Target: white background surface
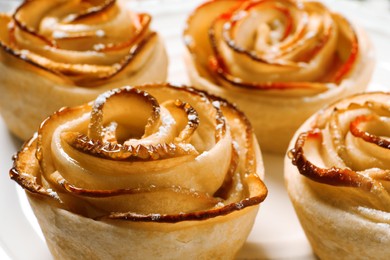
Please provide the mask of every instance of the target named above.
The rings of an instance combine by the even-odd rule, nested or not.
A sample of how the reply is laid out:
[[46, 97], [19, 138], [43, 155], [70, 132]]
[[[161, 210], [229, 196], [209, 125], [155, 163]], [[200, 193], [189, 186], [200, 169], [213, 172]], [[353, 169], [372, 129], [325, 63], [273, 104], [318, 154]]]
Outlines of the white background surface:
[[[298, 222], [283, 185], [283, 174], [282, 157], [264, 154], [264, 158], [266, 170], [266, 184], [269, 189], [269, 195], [261, 208], [254, 228], [238, 257], [242, 259], [315, 259]], [[51, 259], [51, 258], [40, 231], [22, 190], [16, 184], [9, 180], [8, 172], [12, 164], [11, 156], [19, 149], [21, 143], [12, 137], [0, 117], [0, 259]], [[390, 90], [390, 42], [390, 1], [380, 0], [363, 1], [343, 0], [327, 0], [326, 2], [331, 9], [338, 11], [346, 16], [352, 21], [366, 28], [376, 49], [377, 64], [369, 90]], [[170, 58], [169, 81], [179, 84], [188, 83], [182, 58], [184, 48], [180, 36], [184, 26], [185, 19], [190, 10], [201, 1], [169, 0], [154, 1], [150, 0], [132, 1], [135, 8], [154, 14], [153, 27], [165, 37], [167, 47]], [[18, 1], [0, 1], [0, 10], [11, 10], [17, 5]]]

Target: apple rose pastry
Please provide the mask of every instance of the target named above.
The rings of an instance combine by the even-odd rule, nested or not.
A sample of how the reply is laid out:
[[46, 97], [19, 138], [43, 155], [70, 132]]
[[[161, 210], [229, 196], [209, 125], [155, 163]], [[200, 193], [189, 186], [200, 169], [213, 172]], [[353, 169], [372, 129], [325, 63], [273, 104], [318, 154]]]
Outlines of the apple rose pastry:
[[232, 259], [243, 244], [253, 225], [259, 205], [266, 197], [267, 190], [261, 179], [263, 175], [263, 165], [259, 148], [249, 122], [244, 115], [227, 102], [191, 88], [166, 85], [146, 85], [137, 88], [126, 87], [102, 93], [93, 103], [60, 110], [44, 121], [35, 137], [26, 143], [15, 159], [10, 176], [25, 189], [53, 256], [59, 259], [184, 259]]
[[32, 0], [23, 2], [13, 15], [0, 14], [0, 84], [0, 111], [10, 130], [18, 137], [25, 140], [29, 138], [45, 118], [63, 106], [74, 106], [89, 102], [105, 91], [125, 85], [135, 85], [151, 82], [165, 81], [167, 72], [167, 57], [162, 40], [157, 33], [150, 30], [151, 16], [143, 13], [134, 13], [121, 2], [110, 0], [85, 1], [77, 0]]
[[390, 249], [386, 246], [390, 241], [390, 119], [390, 94], [377, 92], [357, 95], [349, 97], [314, 115], [298, 130], [290, 145], [292, 149], [285, 161], [285, 176], [288, 192], [297, 214], [315, 253], [322, 259], [390, 259]]
[[236, 103], [238, 107], [244, 111], [252, 123], [263, 150], [280, 153], [285, 151], [294, 132], [307, 118], [326, 104], [339, 98], [365, 89], [371, 76], [373, 68], [373, 56], [371, 44], [362, 30], [351, 25], [345, 18], [327, 9], [323, 4], [312, 1], [273, 0], [249, 1], [220, 0], [206, 2], [195, 10], [188, 20], [184, 38], [188, 51], [186, 57], [190, 79], [194, 85]]

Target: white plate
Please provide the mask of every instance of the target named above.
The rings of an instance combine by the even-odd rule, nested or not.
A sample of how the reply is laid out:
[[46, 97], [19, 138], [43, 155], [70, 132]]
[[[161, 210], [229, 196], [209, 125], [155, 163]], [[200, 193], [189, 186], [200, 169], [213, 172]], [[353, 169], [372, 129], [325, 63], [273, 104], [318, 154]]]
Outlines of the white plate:
[[[287, 196], [283, 182], [283, 157], [265, 154], [264, 158], [266, 170], [266, 184], [269, 189], [269, 195], [261, 207], [253, 230], [237, 258], [242, 259], [315, 259]], [[10, 135], [0, 118], [0, 174], [0, 259], [52, 259], [43, 238], [35, 218], [28, 204], [23, 191], [16, 184], [9, 180], [8, 172], [12, 165], [11, 157], [19, 148], [21, 143]], [[377, 57], [377, 66], [369, 90], [390, 90], [390, 83], [386, 79], [390, 72], [390, 51], [388, 47], [390, 43], [390, 6], [389, 1], [382, 0], [370, 1], [345, 1], [327, 0], [326, 3], [333, 9], [342, 13], [355, 22], [365, 27], [370, 35], [376, 48]], [[188, 12], [200, 1], [160, 0], [164, 4], [157, 4], [158, 1], [132, 2], [136, 8], [153, 13], [154, 17], [153, 25], [165, 38], [170, 58], [169, 78], [171, 82], [181, 84], [188, 82], [185, 71], [185, 67], [181, 56], [184, 49], [180, 36]], [[7, 10], [16, 6], [17, 1], [0, 1], [0, 9]]]

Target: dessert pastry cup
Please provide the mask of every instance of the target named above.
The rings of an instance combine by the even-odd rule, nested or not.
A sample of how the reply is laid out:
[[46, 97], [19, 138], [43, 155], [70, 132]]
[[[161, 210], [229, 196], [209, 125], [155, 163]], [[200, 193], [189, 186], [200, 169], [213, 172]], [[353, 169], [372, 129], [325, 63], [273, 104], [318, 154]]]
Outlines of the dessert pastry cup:
[[40, 122], [55, 111], [64, 106], [73, 106], [88, 102], [104, 91], [125, 85], [135, 85], [166, 80], [167, 70], [167, 57], [162, 40], [158, 34], [150, 29], [151, 18], [148, 14], [131, 12], [124, 3], [113, 0], [103, 1], [32, 0], [23, 2], [13, 15], [0, 14], [0, 96], [0, 112], [10, 130], [18, 137], [27, 140], [39, 126]]
[[187, 20], [187, 26], [184, 32], [184, 39], [188, 51], [185, 57], [191, 83], [195, 86], [225, 98], [234, 103], [246, 114], [252, 123], [263, 151], [284, 153], [295, 130], [311, 115], [325, 105], [339, 98], [365, 89], [371, 76], [373, 68], [373, 48], [362, 28], [354, 26], [340, 15], [332, 12], [319, 2], [282, 0], [248, 1], [222, 0], [218, 1], [209, 1], [198, 7]]
[[390, 241], [390, 159], [390, 145], [389, 141], [390, 131], [390, 93], [366, 93], [345, 98], [316, 114], [306, 121], [299, 129], [290, 143], [290, 155], [285, 160], [285, 179], [288, 192], [302, 226], [316, 254], [322, 259], [390, 259], [390, 250], [387, 246]]
[[188, 87], [177, 87], [168, 85], [146, 85], [136, 88], [126, 87], [109, 91], [102, 94], [92, 103], [60, 110], [45, 120], [37, 133], [17, 154], [10, 176], [25, 189], [31, 205], [41, 226], [51, 253], [58, 259], [232, 259], [244, 243], [253, 225], [260, 204], [266, 197], [267, 190], [261, 179], [264, 174], [260, 150], [250, 124], [244, 115], [224, 100]]

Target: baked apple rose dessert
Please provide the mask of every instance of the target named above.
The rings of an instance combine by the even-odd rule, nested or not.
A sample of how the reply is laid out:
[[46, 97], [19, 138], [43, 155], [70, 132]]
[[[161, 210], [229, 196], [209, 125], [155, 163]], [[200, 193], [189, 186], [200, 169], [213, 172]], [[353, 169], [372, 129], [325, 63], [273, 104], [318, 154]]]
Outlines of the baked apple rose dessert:
[[390, 140], [390, 94], [377, 92], [357, 95], [346, 98], [311, 117], [297, 132], [290, 145], [290, 158], [286, 157], [285, 164], [285, 177], [288, 191], [298, 216], [315, 253], [322, 259], [342, 258], [349, 259], [365, 258], [386, 259], [390, 258], [390, 249], [386, 246], [390, 241]]
[[219, 258], [233, 258], [245, 241], [252, 227], [260, 204], [266, 198], [267, 190], [262, 180], [264, 173], [260, 150], [250, 124], [244, 115], [224, 100], [188, 87], [179, 87], [167, 85], [145, 85], [137, 88], [127, 87], [111, 90], [102, 94], [92, 103], [76, 107], [61, 109], [43, 122], [37, 134], [27, 142], [15, 158], [10, 176], [27, 191], [27, 195], [40, 224], [51, 252], [57, 259], [98, 259], [119, 258], [146, 259]]
[[0, 84], [0, 109], [5, 122], [13, 133], [20, 138], [25, 140], [29, 138], [45, 118], [61, 107], [79, 105], [93, 100], [102, 92], [125, 85], [135, 85], [151, 82], [165, 81], [167, 73], [167, 58], [163, 42], [159, 35], [150, 28], [151, 16], [144, 13], [134, 13], [122, 2], [111, 0], [86, 1], [82, 0], [33, 0], [23, 2], [12, 15], [0, 14]]
[[184, 32], [184, 40], [188, 50], [186, 60], [189, 74], [192, 84], [231, 101], [244, 111], [252, 123], [263, 150], [280, 153], [285, 151], [294, 132], [307, 118], [326, 104], [346, 95], [364, 90], [371, 76], [373, 68], [373, 56], [371, 44], [362, 29], [352, 25], [342, 16], [332, 12], [324, 5], [314, 1], [272, 0], [250, 1], [221, 0], [217, 1], [209, 1], [198, 7], [187, 20], [187, 27]]

